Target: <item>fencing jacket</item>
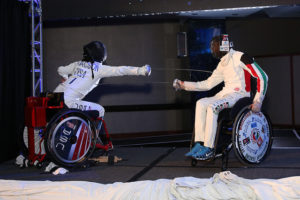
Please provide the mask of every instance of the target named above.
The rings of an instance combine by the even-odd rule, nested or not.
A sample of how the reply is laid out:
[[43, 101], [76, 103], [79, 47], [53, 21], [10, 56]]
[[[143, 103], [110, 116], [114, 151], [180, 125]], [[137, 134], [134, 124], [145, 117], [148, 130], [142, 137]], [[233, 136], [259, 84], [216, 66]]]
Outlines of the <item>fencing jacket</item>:
[[92, 78], [91, 63], [82, 61], [72, 63], [67, 66], [62, 66], [58, 68], [58, 74], [63, 77], [66, 81], [60, 84], [55, 90], [55, 92], [65, 92], [65, 95], [76, 97], [76, 99], [81, 99], [97, 86], [101, 78], [117, 76], [134, 75], [144, 75], [139, 69], [138, 67], [121, 66], [117, 67], [110, 66], [97, 62], [93, 63], [93, 68], [94, 78]]
[[251, 76], [255, 77], [257, 80], [257, 92], [253, 100], [261, 104], [262, 104], [267, 88], [268, 77], [265, 73], [254, 60], [254, 59], [243, 53], [235, 50], [231, 49], [226, 55], [222, 57], [217, 67], [213, 72], [211, 76], [206, 80], [198, 82], [184, 82], [185, 90], [192, 91], [204, 91], [209, 90], [215, 86], [223, 81], [225, 86], [223, 87], [222, 91], [217, 94], [218, 95], [224, 96], [228, 94], [236, 92], [241, 93], [250, 93], [251, 89], [251, 84], [250, 80]]

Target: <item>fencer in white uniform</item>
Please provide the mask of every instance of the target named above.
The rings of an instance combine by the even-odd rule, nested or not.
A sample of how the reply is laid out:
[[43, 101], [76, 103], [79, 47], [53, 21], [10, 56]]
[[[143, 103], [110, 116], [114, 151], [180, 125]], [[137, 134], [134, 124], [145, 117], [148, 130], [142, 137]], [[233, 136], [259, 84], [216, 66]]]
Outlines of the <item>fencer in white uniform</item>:
[[195, 119], [195, 123], [194, 127], [195, 133], [195, 144], [191, 151], [186, 154], [186, 156], [191, 156], [199, 160], [207, 160], [214, 156], [214, 145], [217, 127], [217, 121], [219, 112], [226, 108], [231, 108], [241, 98], [250, 96], [251, 84], [251, 75], [257, 79], [257, 90], [251, 106], [252, 111], [256, 112], [260, 111], [267, 88], [268, 77], [265, 73], [252, 58], [241, 52], [232, 49], [229, 44], [228, 35], [214, 37], [211, 42], [211, 49], [212, 53], [215, 57], [220, 58], [220, 62], [212, 74], [207, 80], [196, 82], [180, 81], [182, 80], [175, 79], [173, 85], [177, 89], [182, 89], [188, 91], [206, 91], [211, 89], [215, 86], [224, 81], [224, 86], [222, 90], [213, 97], [203, 98], [196, 102]]
[[57, 86], [54, 92], [64, 92], [64, 96], [65, 104], [70, 108], [76, 108], [82, 110], [99, 110], [99, 117], [103, 117], [105, 112], [104, 108], [100, 105], [95, 103], [82, 100], [85, 96], [97, 86], [101, 78], [120, 76], [126, 76], [124, 75], [137, 76], [141, 75], [144, 76], [149, 76], [151, 73], [151, 68], [148, 64], [141, 67], [119, 66], [118, 67], [105, 65], [103, 63], [106, 59], [107, 55], [106, 50], [104, 44], [98, 41], [94, 41], [84, 46], [84, 56], [82, 61], [74, 62], [66, 66], [62, 66], [58, 68], [58, 74], [64, 78], [63, 82]]
[[[85, 96], [97, 86], [101, 78], [117, 76], [126, 76], [124, 75], [137, 76], [141, 75], [144, 76], [149, 76], [151, 73], [151, 68], [148, 64], [141, 67], [120, 66], [116, 67], [105, 65], [103, 63], [107, 57], [107, 53], [106, 48], [104, 44], [98, 41], [93, 41], [83, 47], [83, 57], [82, 61], [74, 62], [66, 66], [58, 67], [58, 74], [63, 77], [63, 82], [58, 85], [54, 91], [55, 92], [64, 92], [64, 101], [68, 108], [74, 108], [82, 110], [99, 110], [99, 117], [103, 118], [105, 110], [102, 106], [96, 103], [86, 101], [82, 100]], [[35, 136], [35, 152], [38, 153], [41, 139], [38, 134], [38, 130], [34, 130]], [[20, 166], [26, 165], [24, 163], [25, 158], [22, 154], [16, 158], [16, 164]], [[27, 140], [28, 134], [27, 129], [25, 126], [23, 135], [24, 137], [24, 142], [28, 147]], [[98, 119], [97, 128], [99, 132], [102, 124], [100, 119]], [[45, 153], [44, 146], [43, 142], [41, 148], [41, 153], [44, 154]]]

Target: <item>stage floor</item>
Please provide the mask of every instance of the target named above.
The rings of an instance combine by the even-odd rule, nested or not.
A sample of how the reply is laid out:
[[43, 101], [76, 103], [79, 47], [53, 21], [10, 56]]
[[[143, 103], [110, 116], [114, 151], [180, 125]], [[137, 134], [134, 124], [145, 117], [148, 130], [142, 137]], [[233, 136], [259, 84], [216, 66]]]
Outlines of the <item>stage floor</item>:
[[[221, 172], [221, 159], [219, 158], [210, 162], [198, 162], [196, 167], [191, 166], [191, 160], [185, 158], [184, 154], [189, 150], [188, 141], [191, 134], [185, 134], [179, 137], [178, 134], [175, 139], [170, 136], [163, 138], [156, 138], [156, 143], [154, 138], [146, 140], [146, 138], [140, 138], [140, 140], [130, 141], [115, 141], [115, 155], [124, 159], [120, 162], [110, 165], [106, 163], [102, 163], [86, 168], [73, 169], [69, 173], [62, 175], [55, 175], [43, 172], [42, 170], [35, 167], [24, 168], [20, 168], [14, 165], [14, 159], [0, 164], [0, 179], [13, 180], [40, 180], [63, 181], [89, 181], [104, 184], [118, 182], [128, 182], [144, 180], [171, 179], [178, 177], [183, 177], [190, 176], [198, 178], [210, 178], [216, 173]], [[265, 178], [276, 179], [294, 176], [300, 176], [300, 143], [299, 136], [291, 130], [275, 130], [272, 149], [269, 156], [260, 165], [254, 166], [244, 166], [236, 157], [232, 149], [229, 156], [228, 170], [240, 177], [251, 179]]]

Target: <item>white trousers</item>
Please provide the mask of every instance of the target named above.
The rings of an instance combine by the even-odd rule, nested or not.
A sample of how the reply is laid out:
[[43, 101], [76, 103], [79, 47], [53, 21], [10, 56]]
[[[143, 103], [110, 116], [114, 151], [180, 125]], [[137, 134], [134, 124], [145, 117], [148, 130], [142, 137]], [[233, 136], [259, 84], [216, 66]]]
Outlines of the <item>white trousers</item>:
[[78, 92], [71, 89], [66, 90], [66, 88], [61, 84], [53, 91], [56, 92], [64, 92], [64, 101], [68, 108], [74, 108], [79, 109], [83, 111], [88, 110], [98, 110], [99, 114], [99, 117], [103, 117], [105, 112], [104, 108], [100, 105], [95, 103], [81, 100], [84, 96]]
[[196, 104], [195, 117], [195, 142], [203, 142], [204, 146], [208, 147], [213, 148], [217, 129], [217, 121], [219, 112], [226, 108], [231, 108], [239, 99], [250, 95], [242, 93], [235, 93], [227, 94], [224, 96], [219, 93], [213, 97], [203, 98], [198, 100]]
[[83, 111], [90, 110], [97, 110], [99, 113], [99, 117], [103, 117], [105, 112], [104, 108], [101, 105], [91, 102], [79, 100], [65, 100], [65, 104], [69, 107], [67, 108], [74, 108], [79, 109]]

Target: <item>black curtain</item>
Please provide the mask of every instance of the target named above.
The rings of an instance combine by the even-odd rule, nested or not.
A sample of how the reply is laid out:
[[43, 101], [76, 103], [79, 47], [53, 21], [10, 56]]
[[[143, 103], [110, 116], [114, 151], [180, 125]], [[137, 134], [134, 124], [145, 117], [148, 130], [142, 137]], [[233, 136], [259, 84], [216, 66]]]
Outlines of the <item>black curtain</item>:
[[14, 0], [1, 0], [0, 3], [0, 103], [0, 117], [1, 121], [0, 128], [0, 162], [2, 162], [14, 158], [19, 153], [18, 140], [18, 135], [22, 132], [24, 121], [24, 107], [25, 97], [30, 94], [30, 28], [28, 12], [28, 4]]

